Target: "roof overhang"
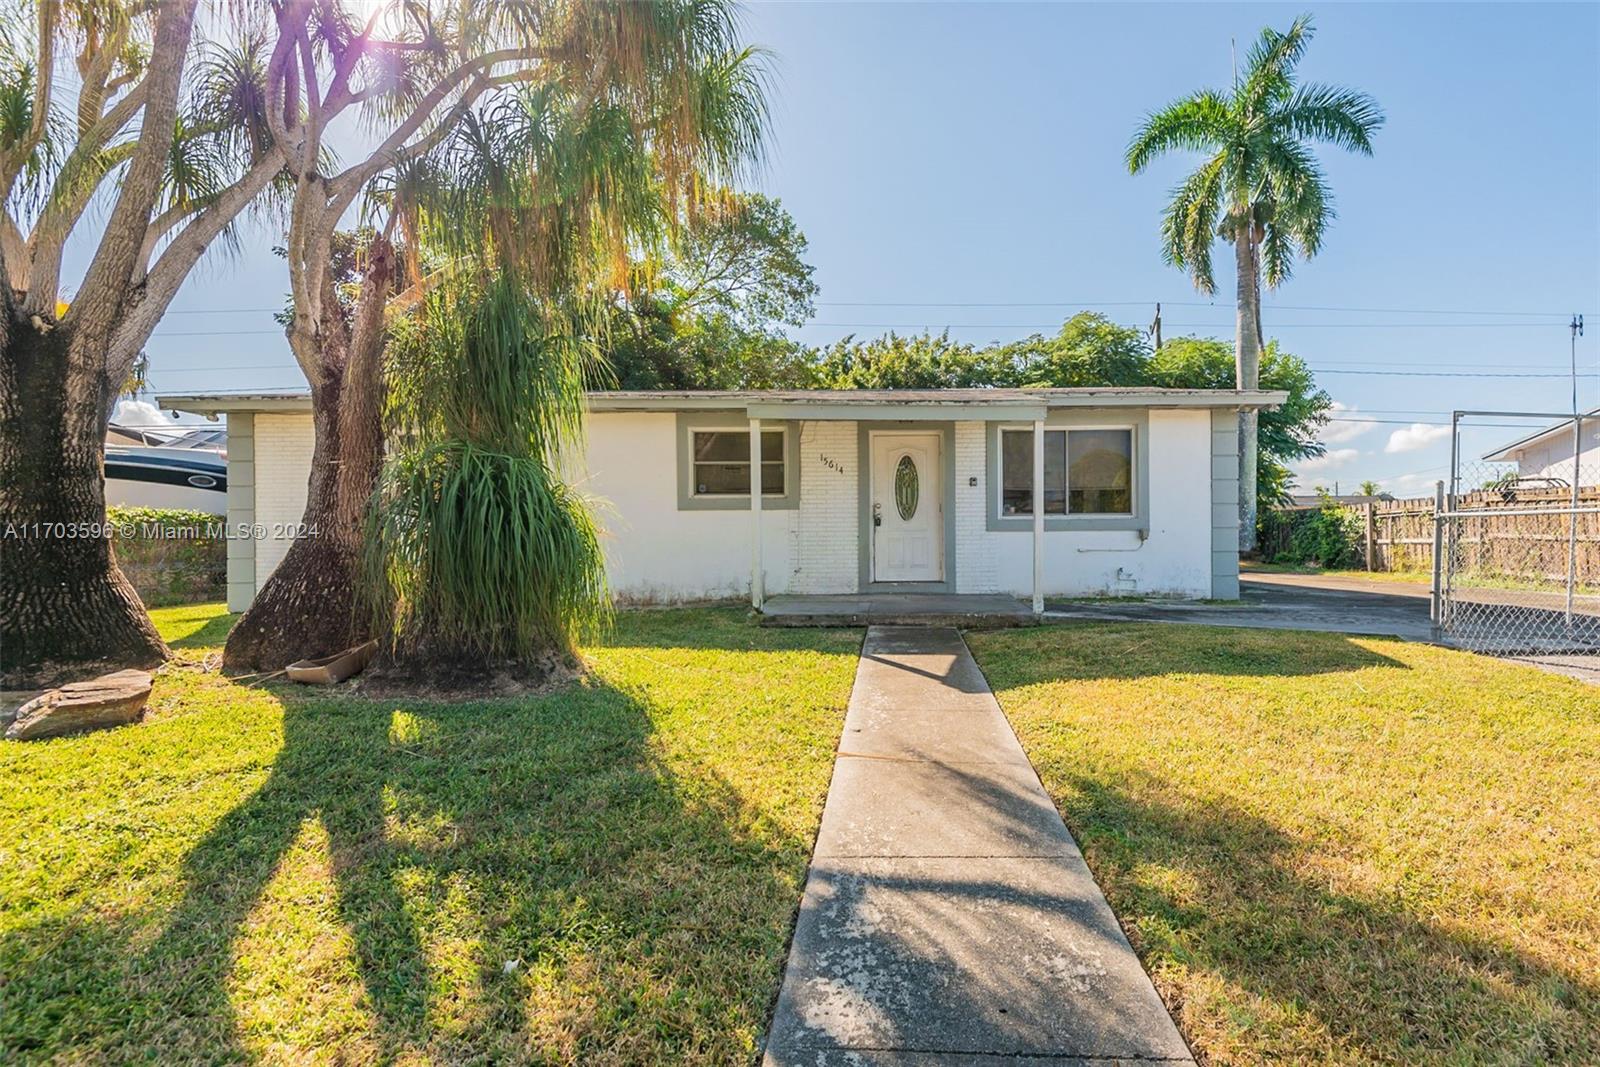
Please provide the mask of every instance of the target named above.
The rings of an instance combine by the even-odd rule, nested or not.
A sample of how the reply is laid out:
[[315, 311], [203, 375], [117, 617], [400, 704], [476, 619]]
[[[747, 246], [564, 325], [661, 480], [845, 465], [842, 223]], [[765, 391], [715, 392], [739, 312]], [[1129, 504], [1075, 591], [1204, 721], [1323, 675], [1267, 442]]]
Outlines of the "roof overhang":
[[[587, 395], [591, 412], [743, 411], [749, 418], [857, 421], [889, 421], [1036, 420], [1058, 410], [1120, 408], [1254, 410], [1275, 407], [1288, 400], [1286, 392], [1261, 390], [1201, 390], [1142, 388], [1074, 389], [829, 390], [786, 390], [639, 392], [604, 391]], [[272, 413], [308, 413], [311, 409], [309, 392], [303, 390], [259, 393], [166, 395], [156, 398], [160, 408], [204, 415], [253, 412]]]
[[1287, 392], [1259, 390], [1199, 390], [1142, 388], [1070, 389], [993, 389], [903, 390], [787, 390], [649, 392], [590, 392], [590, 411], [649, 411], [742, 410], [751, 418], [859, 421], [893, 421], [1030, 420], [1044, 418], [1052, 411], [1080, 408], [1129, 408], [1254, 410], [1279, 406], [1289, 398]]
[[1484, 455], [1482, 459], [1486, 462], [1517, 462], [1521, 452], [1538, 443], [1564, 434], [1570, 439], [1573, 432], [1575, 419], [1586, 422], [1600, 418], [1600, 407], [1561, 421], [1527, 435]]
[[223, 394], [163, 395], [156, 398], [158, 406], [162, 409], [202, 415], [254, 412], [283, 413], [310, 413], [312, 400], [307, 390], [242, 394]]

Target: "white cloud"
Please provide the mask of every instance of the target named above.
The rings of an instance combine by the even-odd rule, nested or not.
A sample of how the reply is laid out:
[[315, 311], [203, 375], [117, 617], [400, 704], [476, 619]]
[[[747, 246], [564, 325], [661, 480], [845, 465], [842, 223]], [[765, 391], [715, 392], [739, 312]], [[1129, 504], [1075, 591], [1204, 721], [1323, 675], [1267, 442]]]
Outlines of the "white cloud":
[[1383, 451], [1391, 454], [1415, 451], [1424, 448], [1433, 443], [1449, 437], [1451, 429], [1447, 426], [1413, 423], [1410, 427], [1392, 432]]
[[1431, 488], [1435, 481], [1443, 477], [1443, 467], [1437, 472], [1411, 473], [1380, 479], [1379, 484], [1384, 490], [1399, 496], [1413, 496], [1422, 495], [1422, 490]]
[[112, 421], [133, 427], [157, 429], [172, 425], [173, 421], [171, 415], [160, 410], [155, 404], [148, 401], [124, 398], [118, 401], [112, 416]]
[[1294, 472], [1300, 476], [1311, 475], [1343, 467], [1360, 457], [1360, 450], [1353, 448], [1343, 449], [1332, 449], [1320, 456], [1304, 460], [1294, 465]]
[[1320, 442], [1329, 446], [1348, 442], [1370, 431], [1371, 423], [1342, 421], [1342, 417], [1358, 416], [1358, 408], [1334, 401], [1330, 410], [1330, 421], [1323, 426], [1318, 434]]

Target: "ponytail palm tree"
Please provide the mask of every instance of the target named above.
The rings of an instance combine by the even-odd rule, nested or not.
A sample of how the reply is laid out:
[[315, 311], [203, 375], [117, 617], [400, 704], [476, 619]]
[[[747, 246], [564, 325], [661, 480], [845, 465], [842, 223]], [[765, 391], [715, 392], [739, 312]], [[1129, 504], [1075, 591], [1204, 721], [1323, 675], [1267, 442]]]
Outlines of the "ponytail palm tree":
[[[1296, 84], [1296, 68], [1314, 33], [1310, 16], [1299, 17], [1286, 32], [1263, 29], [1231, 91], [1201, 90], [1148, 116], [1127, 149], [1126, 161], [1131, 173], [1140, 174], [1157, 155], [1177, 149], [1207, 153], [1204, 162], [1174, 190], [1162, 223], [1163, 253], [1168, 262], [1187, 271], [1200, 292], [1215, 292], [1211, 250], [1218, 237], [1233, 245], [1237, 280], [1236, 383], [1241, 390], [1258, 388], [1261, 349], [1260, 288], [1263, 280], [1274, 289], [1290, 277], [1295, 257], [1311, 258], [1319, 250], [1334, 213], [1332, 194], [1310, 145], [1317, 141], [1370, 156], [1373, 136], [1384, 120], [1379, 104], [1364, 92], [1318, 83]], [[1240, 549], [1254, 547], [1256, 519], [1257, 415], [1241, 413], [1240, 470]]]
[[602, 327], [612, 286], [626, 282], [634, 253], [654, 243], [758, 158], [766, 120], [760, 53], [741, 50], [709, 56], [697, 71], [671, 73], [642, 114], [621, 91], [596, 95], [553, 84], [523, 89], [466, 118], [438, 151], [401, 174], [393, 193], [409, 236], [435, 267], [432, 289], [415, 323], [396, 333], [390, 359], [389, 419], [400, 448], [387, 462], [366, 524], [365, 581], [374, 629], [391, 659], [457, 667], [515, 666], [538, 677], [604, 619], [608, 608], [599, 533], [586, 502], [562, 480], [562, 458], [582, 449], [585, 383], [597, 373], [596, 332]]
[[[644, 239], [660, 212], [648, 203], [677, 203], [691, 190], [725, 117], [702, 106], [707, 74], [741, 52], [733, 0], [444, 0], [366, 5], [287, 0], [272, 6], [280, 28], [266, 67], [271, 135], [287, 151], [293, 181], [286, 246], [292, 301], [289, 344], [311, 387], [315, 447], [302, 526], [315, 534], [297, 539], [229, 636], [223, 663], [230, 668], [266, 671], [365, 637], [368, 622], [356, 603], [365, 515], [384, 458], [382, 412], [386, 339], [397, 321], [415, 313], [423, 296], [453, 279], [480, 290], [488, 265], [510, 267], [544, 314], [579, 301], [590, 264]], [[611, 126], [588, 128], [604, 145], [647, 144], [659, 167], [614, 157], [586, 174], [577, 165], [549, 172], [538, 161], [551, 126], [524, 122], [502, 103], [523, 93], [556, 101], [574, 115], [605, 115]], [[361, 292], [347, 308], [331, 283], [337, 227], [363, 195], [390, 210], [366, 252]], [[402, 196], [372, 195], [414, 173], [458, 179], [454, 218], [429, 230], [425, 205]], [[360, 114], [372, 122], [382, 140], [335, 174], [317, 160], [338, 116]], [[519, 141], [490, 128], [501, 117], [516, 122]], [[472, 157], [468, 137], [475, 135], [488, 154]], [[575, 159], [594, 160], [600, 146], [584, 146]], [[442, 261], [465, 273], [426, 271]], [[449, 169], [475, 157], [478, 169]], [[748, 156], [747, 142], [728, 149]]]

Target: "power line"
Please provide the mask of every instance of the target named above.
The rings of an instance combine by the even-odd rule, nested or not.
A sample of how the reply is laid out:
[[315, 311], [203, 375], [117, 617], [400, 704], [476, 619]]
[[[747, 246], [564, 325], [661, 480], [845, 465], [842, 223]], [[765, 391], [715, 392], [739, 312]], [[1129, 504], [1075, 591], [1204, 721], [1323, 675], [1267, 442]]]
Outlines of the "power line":
[[[1153, 300], [1137, 301], [981, 302], [853, 301], [817, 301], [817, 306], [848, 307], [1002, 308], [1105, 307], [1150, 306]], [[1450, 315], [1533, 317], [1566, 317], [1568, 312], [1560, 312], [1460, 309], [1434, 309], [1265, 304], [1262, 311], [1321, 311], [1347, 313]], [[1227, 310], [1227, 304], [1201, 301], [1163, 301], [1166, 306], [1205, 307]]]
[[[960, 302], [878, 301], [816, 301], [818, 307], [1008, 308], [1103, 307], [1144, 307], [1152, 304], [1150, 300], [1122, 301], [987, 302], [983, 301]], [[1345, 313], [1443, 315], [1502, 317], [1567, 317], [1568, 312], [1555, 312], [1465, 309], [1435, 309], [1265, 304], [1263, 311], [1319, 311]], [[286, 309], [281, 305], [276, 307], [200, 308], [169, 309], [165, 315], [278, 313]], [[1164, 301], [1166, 306], [1200, 307], [1230, 310], [1226, 304], [1202, 301]]]
[[[1425, 371], [1378, 370], [1310, 365], [1312, 372], [1320, 374], [1350, 374], [1384, 376], [1495, 378], [1569, 378], [1571, 373], [1564, 371], [1559, 373], [1513, 372], [1491, 372], [1452, 369], [1450, 364], [1401, 364], [1389, 363], [1384, 366], [1415, 366], [1443, 368]], [[152, 367], [148, 374], [159, 375], [210, 373], [227, 373], [237, 371], [276, 370], [298, 370], [297, 364], [289, 363], [237, 365], [209, 367]], [[1579, 378], [1597, 378], [1600, 374], [1580, 374]], [[1495, 364], [1470, 364], [1465, 366], [1475, 368]], [[1423, 413], [1445, 413], [1419, 409], [1415, 409]]]
[[[988, 329], [1012, 329], [1045, 330], [1058, 328], [1060, 323], [979, 323], [831, 322], [812, 321], [805, 324], [805, 328], [823, 328], [844, 330], [877, 329], [933, 331]], [[1269, 332], [1285, 329], [1425, 329], [1518, 328], [1565, 328], [1564, 324], [1538, 322], [1460, 323], [1275, 323]], [[239, 329], [180, 331], [156, 331], [152, 337], [195, 337], [257, 335], [285, 335], [282, 328]], [[1164, 323], [1178, 329], [1232, 330], [1231, 323]], [[1113, 324], [1129, 328], [1144, 328], [1135, 324]]]
[[[1565, 379], [1571, 376], [1567, 373], [1477, 372], [1388, 371], [1357, 369], [1320, 369], [1313, 366], [1312, 371], [1321, 374], [1355, 374], [1375, 376], [1470, 378], [1521, 379], [1549, 379], [1554, 378]], [[1600, 378], [1600, 373], [1577, 375], [1581, 378]]]
[[163, 315], [216, 314], [267, 313], [273, 313], [285, 311], [285, 307], [279, 306], [277, 307], [243, 308], [204, 308], [182, 309], [168, 309]]
[[[1491, 328], [1566, 328], [1564, 323], [1548, 322], [1454, 322], [1450, 323], [1322, 322], [1273, 322], [1268, 333], [1283, 329], [1436, 329]], [[1059, 329], [1061, 322], [1021, 323], [999, 322], [974, 323], [900, 322], [835, 322], [811, 321], [804, 326], [838, 329], [885, 329], [935, 331], [966, 329], [1023, 329], [1036, 330]], [[1233, 324], [1222, 322], [1190, 322], [1164, 323], [1164, 327], [1190, 329], [1233, 330]], [[1145, 329], [1144, 324], [1126, 323], [1112, 323], [1119, 327]]]
[[[1332, 423], [1341, 423], [1412, 426], [1449, 427], [1453, 423], [1415, 419], [1371, 419], [1336, 417], [1329, 417], [1326, 421]], [[1502, 422], [1498, 423], [1474, 422], [1470, 429], [1489, 428], [1522, 429], [1526, 430], [1531, 428], [1528, 423], [1518, 423]]]

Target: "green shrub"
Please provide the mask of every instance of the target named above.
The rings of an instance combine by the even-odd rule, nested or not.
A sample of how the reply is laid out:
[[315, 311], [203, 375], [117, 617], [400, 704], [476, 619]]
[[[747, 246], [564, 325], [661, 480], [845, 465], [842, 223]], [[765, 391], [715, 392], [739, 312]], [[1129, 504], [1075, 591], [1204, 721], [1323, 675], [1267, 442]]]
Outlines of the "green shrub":
[[1263, 561], [1272, 563], [1310, 564], [1332, 569], [1357, 566], [1364, 557], [1364, 533], [1360, 516], [1354, 511], [1336, 505], [1329, 499], [1325, 499], [1320, 507], [1312, 510], [1263, 512], [1259, 540]]
[[147, 607], [220, 600], [225, 596], [227, 549], [223, 518], [206, 512], [181, 509], [112, 506], [107, 508], [107, 521], [113, 528], [113, 547], [118, 564]]

